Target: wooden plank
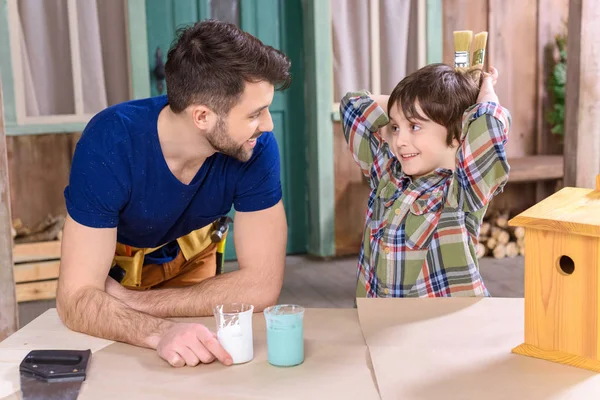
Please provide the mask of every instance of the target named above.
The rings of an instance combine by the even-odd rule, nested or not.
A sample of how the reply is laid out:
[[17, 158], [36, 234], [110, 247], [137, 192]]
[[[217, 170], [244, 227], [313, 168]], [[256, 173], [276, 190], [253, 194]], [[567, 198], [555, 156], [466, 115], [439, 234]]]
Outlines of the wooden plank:
[[211, 3], [210, 5], [211, 0], [197, 0], [198, 10], [198, 20], [200, 21], [206, 19], [211, 18]]
[[14, 267], [14, 279], [16, 283], [20, 283], [46, 280], [58, 278], [60, 263], [59, 261], [46, 261], [44, 262], [40, 262], [17, 264]]
[[9, 125], [16, 124], [16, 109], [15, 92], [14, 88], [10, 39], [11, 38], [9, 21], [8, 2], [4, 0], [0, 2], [0, 79], [3, 83], [4, 109], [4, 123], [7, 135]]
[[18, 313], [17, 304], [15, 296], [15, 289], [13, 271], [12, 238], [12, 225], [10, 197], [10, 189], [8, 171], [7, 150], [4, 126], [3, 107], [2, 86], [0, 80], [0, 342], [18, 329]]
[[443, 0], [443, 63], [450, 65], [454, 65], [454, 46], [453, 31], [458, 30], [472, 30], [474, 34], [480, 31], [484, 31], [488, 30], [488, 1], [456, 0]]
[[198, 21], [199, 10], [198, 9], [198, 3], [194, 1], [175, 1], [170, 4], [172, 4], [174, 20], [176, 21], [176, 28], [192, 25]]
[[499, 80], [496, 89], [500, 101], [511, 113], [513, 118], [510, 136], [507, 146], [507, 153], [509, 157], [519, 157], [535, 154], [536, 150], [536, 144], [537, 86], [536, 82], [537, 32], [537, 0], [489, 0], [488, 11], [489, 15], [488, 58], [489, 65], [496, 67], [499, 72]]
[[[490, 1], [450, 0], [443, 0], [443, 29], [444, 35], [443, 62], [452, 65], [454, 52], [452, 31], [456, 30], [469, 29], [475, 32], [488, 30], [489, 36], [485, 69], [490, 63], [490, 59], [501, 57], [499, 49], [493, 55], [494, 36], [498, 43], [498, 37], [505, 35], [503, 45], [510, 51], [514, 47], [520, 47], [520, 38], [510, 32], [514, 27], [515, 22], [510, 22], [518, 9], [514, 1], [505, 3], [513, 11], [500, 10], [502, 15], [492, 16]], [[508, 154], [512, 158], [534, 154], [535, 133], [531, 122], [528, 136], [531, 141], [529, 150], [525, 152], [520, 148], [523, 134], [519, 128], [521, 118], [514, 121], [515, 115], [524, 112], [519, 108], [515, 109], [511, 104], [515, 102], [507, 97], [505, 93], [512, 93], [519, 83], [512, 80], [522, 79], [522, 62], [512, 58], [501, 65], [496, 65], [499, 69], [501, 85], [506, 85], [510, 88], [498, 89], [501, 102], [508, 107], [513, 115], [513, 129], [510, 134]], [[488, 210], [488, 214], [501, 210], [509, 210], [513, 212], [519, 212], [535, 203], [535, 187], [529, 184], [519, 183], [530, 179], [519, 172], [518, 160], [511, 173], [511, 184], [507, 185], [502, 193], [493, 199]], [[535, 84], [531, 83], [529, 91], [525, 90], [526, 101], [521, 101], [521, 107], [532, 109], [535, 103]], [[528, 4], [525, 8], [529, 28], [535, 23], [536, 11]], [[525, 45], [535, 49], [536, 41], [534, 36], [524, 41]], [[529, 68], [535, 73], [535, 60], [531, 59]], [[499, 20], [506, 20], [505, 25], [499, 24]], [[517, 141], [517, 152], [513, 147]], [[490, 20], [495, 18], [494, 22], [490, 25]], [[533, 122], [533, 110], [530, 118]], [[531, 31], [524, 34], [531, 36]]]
[[563, 157], [559, 155], [555, 156], [550, 155], [548, 156], [529, 156], [510, 159], [508, 160], [511, 167], [510, 172], [509, 183], [545, 180], [558, 179], [563, 178]]
[[545, 115], [550, 110], [550, 97], [546, 85], [553, 68], [555, 54], [554, 50], [555, 46], [555, 36], [566, 31], [568, 14], [569, 0], [538, 0], [538, 38], [537, 55], [538, 59], [537, 66], [537, 94], [538, 98], [537, 107], [536, 125], [537, 131], [537, 154], [562, 154], [562, 146], [560, 142], [560, 137], [551, 133], [550, 127], [546, 121]]
[[[551, 233], [546, 232], [542, 229], [526, 229], [526, 239], [527, 256], [525, 260], [525, 296], [527, 305], [525, 310], [525, 342], [538, 348], [550, 351], [558, 351], [597, 360], [598, 352], [598, 291], [599, 271], [597, 267], [598, 253], [598, 239], [593, 237], [576, 236], [566, 231]], [[564, 256], [570, 257], [575, 272], [567, 276], [569, 269], [561, 270], [559, 260]]]
[[18, 244], [14, 245], [13, 251], [14, 263], [20, 263], [44, 260], [55, 260], [60, 259], [61, 251], [61, 241], [49, 241], [45, 242]]
[[[551, 128], [546, 121], [546, 116], [551, 108], [551, 100], [547, 87], [548, 80], [551, 75], [557, 53], [555, 49], [555, 35], [565, 32], [568, 15], [568, 0], [538, 0], [538, 26], [537, 83], [538, 93], [536, 122], [537, 136], [537, 154], [563, 154], [563, 147], [560, 135], [550, 133]], [[552, 182], [537, 182], [536, 187], [536, 203], [553, 194], [556, 184]]]
[[444, 41], [442, 29], [443, 23], [443, 11], [442, 0], [426, 0], [427, 2], [426, 6], [427, 36], [426, 40], [427, 42], [427, 53], [426, 60], [427, 64], [443, 62], [443, 43]]
[[[417, 69], [424, 67], [427, 63], [427, 0], [413, 0], [411, 7], [415, 6], [416, 1], [417, 13], [417, 32], [418, 30], [417, 39]], [[407, 71], [407, 73], [411, 73], [413, 71]]]
[[[427, 54], [426, 50], [427, 43], [426, 0], [409, 0], [410, 4], [407, 11], [409, 15], [408, 29], [405, 31], [407, 35], [406, 52], [405, 75], [409, 75], [426, 65], [426, 60]], [[388, 90], [381, 89], [389, 93], [398, 82], [396, 80]], [[382, 63], [389, 63], [389, 58], [382, 59]], [[391, 41], [400, 40], [394, 37]], [[384, 81], [381, 82], [383, 86]]]
[[587, 188], [565, 187], [550, 197], [521, 213], [510, 221], [509, 225], [528, 227], [550, 231], [568, 233], [586, 236], [600, 237], [600, 191], [593, 190]]
[[[280, 11], [279, 18], [280, 22], [281, 50], [292, 60], [291, 71], [294, 83], [285, 92], [279, 92], [285, 102], [282, 112], [284, 127], [280, 135], [286, 139], [282, 141], [278, 140], [281, 150], [281, 144], [286, 143], [284, 151], [286, 159], [282, 164], [282, 170], [287, 170], [282, 187], [287, 198], [286, 203], [286, 212], [290, 228], [288, 232], [288, 249], [294, 249], [293, 253], [305, 253], [309, 234], [308, 227], [308, 212], [306, 192], [306, 172], [308, 163], [306, 154], [307, 142], [305, 98], [307, 98], [305, 88], [304, 49], [304, 28], [297, 15], [302, 15], [302, 1], [279, 1]], [[268, 17], [263, 17], [263, 21], [269, 21]]]
[[536, 200], [535, 196], [536, 192], [536, 186], [530, 182], [514, 182], [506, 185], [503, 192], [496, 196], [490, 203], [486, 216], [491, 216], [498, 212], [503, 212], [508, 211], [510, 215], [515, 215], [523, 211], [536, 204]]
[[23, 125], [21, 126], [14, 124], [6, 126], [6, 136], [12, 136], [40, 135], [42, 134], [70, 134], [74, 132], [82, 132], [86, 125], [86, 122], [73, 122], [69, 123], [63, 123], [41, 124]]
[[84, 114], [83, 84], [81, 58], [81, 51], [79, 41], [79, 28], [77, 10], [77, 0], [67, 0], [68, 22], [72, 73], [75, 110], [75, 115], [80, 115]]
[[[23, 124], [51, 124], [55, 123], [66, 124], [79, 123], [85, 125], [93, 118], [94, 114], [71, 114], [69, 115], [52, 115], [44, 116], [24, 117], [22, 120]], [[80, 105], [83, 106], [83, 103]]]
[[302, 3], [304, 8], [304, 44], [306, 84], [306, 97], [309, 101], [306, 108], [306, 129], [308, 164], [308, 191], [309, 217], [308, 224], [309, 230], [308, 253], [320, 256], [331, 256], [335, 254], [334, 212], [335, 214], [334, 193], [335, 183], [333, 153], [333, 124], [331, 120], [331, 104], [333, 97], [333, 72], [331, 26], [331, 13], [329, 1], [307, 0]]
[[[162, 92], [160, 89], [157, 80], [152, 72], [156, 66], [156, 52], [159, 47], [162, 55], [162, 61], [166, 62], [167, 55], [176, 30], [176, 21], [174, 20], [172, 0], [145, 0], [145, 6], [146, 12], [145, 16], [147, 40], [148, 69], [145, 76], [150, 78], [150, 92], [151, 96], [155, 96], [165, 94], [166, 84], [163, 80]], [[130, 43], [130, 47], [137, 46], [137, 43]], [[139, 18], [132, 14], [133, 19]], [[144, 73], [140, 68], [140, 74]]]
[[375, 94], [381, 94], [381, 64], [380, 52], [381, 48], [380, 37], [380, 23], [379, 0], [369, 0], [369, 31], [370, 49], [371, 53], [369, 58], [371, 71], [370, 70], [371, 86], [371, 91]]
[[600, 135], [598, 135], [598, 122], [597, 117], [600, 113], [600, 44], [597, 39], [600, 35], [600, 8], [594, 0], [571, 0], [569, 8], [568, 40], [567, 91], [566, 97], [565, 178], [565, 186], [572, 186], [593, 188], [596, 176], [600, 171]]
[[369, 185], [354, 160], [343, 135], [341, 123], [337, 122], [334, 125], [334, 150], [333, 154], [334, 160], [335, 186], [335, 256], [341, 256], [359, 253], [362, 241], [365, 217], [370, 189]]
[[57, 280], [51, 280], [47, 281], [35, 282], [16, 284], [16, 295], [18, 303], [30, 301], [54, 299], [56, 296]]
[[24, 67], [22, 63], [22, 53], [20, 35], [22, 28], [17, 2], [16, 0], [7, 0], [7, 7], [9, 27], [10, 47], [10, 57], [13, 75], [12, 78], [12, 83], [14, 86], [14, 96], [16, 115], [16, 122], [21, 124], [26, 114], [26, 100], [24, 86]]
[[146, 18], [139, 17], [146, 15], [146, 0], [128, 0], [126, 3], [126, 24], [128, 60], [130, 87], [130, 94], [132, 99], [136, 99], [145, 98], [150, 96], [150, 78], [149, 73], [150, 69], [148, 53], [148, 43], [146, 22]]

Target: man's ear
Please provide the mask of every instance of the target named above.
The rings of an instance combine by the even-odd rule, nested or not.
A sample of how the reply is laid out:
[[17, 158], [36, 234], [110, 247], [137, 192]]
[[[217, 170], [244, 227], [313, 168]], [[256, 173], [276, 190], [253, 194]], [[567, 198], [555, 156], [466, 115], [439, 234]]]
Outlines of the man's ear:
[[217, 118], [216, 113], [208, 107], [204, 105], [193, 105], [190, 110], [195, 126], [201, 130], [206, 131], [211, 130], [215, 123]]

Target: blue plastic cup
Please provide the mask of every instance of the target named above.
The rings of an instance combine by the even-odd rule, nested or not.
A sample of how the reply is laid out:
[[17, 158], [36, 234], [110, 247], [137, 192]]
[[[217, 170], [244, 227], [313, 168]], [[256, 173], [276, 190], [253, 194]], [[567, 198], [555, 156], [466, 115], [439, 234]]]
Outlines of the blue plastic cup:
[[304, 345], [303, 326], [304, 308], [297, 305], [275, 305], [264, 310], [264, 314], [266, 322], [268, 360], [271, 365], [282, 367], [288, 367], [301, 364], [304, 360]]

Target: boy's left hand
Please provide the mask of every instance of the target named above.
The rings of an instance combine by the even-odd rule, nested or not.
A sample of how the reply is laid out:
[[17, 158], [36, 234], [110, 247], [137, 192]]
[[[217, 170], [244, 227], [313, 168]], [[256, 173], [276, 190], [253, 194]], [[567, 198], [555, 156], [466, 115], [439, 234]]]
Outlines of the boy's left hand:
[[496, 68], [490, 67], [490, 73], [482, 72], [483, 78], [480, 90], [477, 101], [479, 103], [488, 102], [492, 102], [499, 103], [498, 98], [494, 90], [494, 87], [496, 84], [498, 76], [498, 72]]

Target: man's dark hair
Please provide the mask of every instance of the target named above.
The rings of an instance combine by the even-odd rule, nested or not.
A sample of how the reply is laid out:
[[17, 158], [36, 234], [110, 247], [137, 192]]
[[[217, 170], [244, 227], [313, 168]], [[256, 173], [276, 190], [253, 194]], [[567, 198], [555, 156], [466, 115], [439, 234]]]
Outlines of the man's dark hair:
[[[414, 118], [429, 119], [447, 128], [448, 134], [446, 139], [448, 146], [452, 144], [453, 138], [460, 141], [462, 117], [467, 108], [476, 103], [479, 91], [481, 67], [475, 67], [465, 70], [456, 70], [448, 65], [435, 63], [425, 66], [402, 80], [391, 93], [388, 103], [388, 115], [393, 106], [401, 108], [406, 118], [410, 120]], [[425, 116], [419, 115], [416, 107], [417, 101]]]
[[206, 20], [179, 30], [176, 40], [169, 50], [165, 69], [168, 99], [171, 109], [178, 114], [192, 104], [204, 104], [220, 115], [227, 114], [238, 101], [244, 90], [246, 82], [256, 82], [265, 81], [274, 85], [277, 90], [283, 90], [291, 84], [290, 61], [284, 53], [270, 46], [265, 45], [255, 37], [241, 30], [233, 24], [215, 20]]

